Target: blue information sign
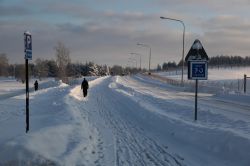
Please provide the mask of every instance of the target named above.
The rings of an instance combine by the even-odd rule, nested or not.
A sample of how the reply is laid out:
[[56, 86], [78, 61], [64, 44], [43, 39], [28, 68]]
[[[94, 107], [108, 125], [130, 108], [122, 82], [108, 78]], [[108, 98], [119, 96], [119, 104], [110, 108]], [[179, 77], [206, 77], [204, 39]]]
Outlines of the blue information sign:
[[27, 59], [31, 60], [32, 58], [32, 37], [30, 33], [29, 32], [25, 32], [24, 35], [24, 45], [25, 59]]
[[190, 71], [192, 71], [188, 74], [190, 74], [190, 79], [197, 80], [207, 80], [207, 61], [190, 61]]

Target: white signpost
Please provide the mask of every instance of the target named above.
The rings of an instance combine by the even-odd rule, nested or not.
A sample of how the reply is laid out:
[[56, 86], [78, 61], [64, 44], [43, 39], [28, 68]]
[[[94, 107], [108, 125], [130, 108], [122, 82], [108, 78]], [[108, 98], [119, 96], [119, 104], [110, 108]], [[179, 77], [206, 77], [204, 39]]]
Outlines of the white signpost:
[[186, 62], [188, 62], [188, 79], [190, 80], [194, 80], [196, 81], [195, 100], [195, 118], [193, 119], [197, 120], [197, 100], [198, 94], [197, 96], [198, 90], [198, 80], [207, 80], [208, 76], [208, 67], [207, 63], [209, 58], [208, 57], [200, 41], [196, 39], [193, 44], [188, 53], [185, 59]]

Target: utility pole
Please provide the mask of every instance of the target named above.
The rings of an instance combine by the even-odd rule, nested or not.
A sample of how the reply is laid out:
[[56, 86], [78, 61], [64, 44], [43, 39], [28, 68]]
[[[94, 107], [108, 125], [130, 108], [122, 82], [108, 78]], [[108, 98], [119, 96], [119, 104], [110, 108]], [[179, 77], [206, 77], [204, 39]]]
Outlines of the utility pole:
[[129, 53], [132, 55], [136, 55], [140, 56], [140, 71], [141, 69], [141, 54], [137, 53]]
[[151, 63], [151, 47], [149, 45], [140, 43], [137, 43], [138, 46], [146, 47], [149, 48], [149, 70], [148, 68], [149, 72], [148, 70], [149, 74], [148, 72], [149, 76], [151, 74], [150, 70], [151, 71], [150, 67]]

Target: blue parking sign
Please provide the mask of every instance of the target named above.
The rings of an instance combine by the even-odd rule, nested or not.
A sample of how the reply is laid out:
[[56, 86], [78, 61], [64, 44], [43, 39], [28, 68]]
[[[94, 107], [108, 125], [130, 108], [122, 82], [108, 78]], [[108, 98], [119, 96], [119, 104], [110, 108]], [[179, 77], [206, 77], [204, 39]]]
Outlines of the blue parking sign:
[[207, 74], [208, 76], [207, 72], [208, 74], [207, 69], [207, 61], [190, 61], [190, 72], [191, 70], [190, 74], [189, 72], [190, 76], [189, 78], [195, 80], [207, 80]]
[[32, 37], [30, 33], [29, 32], [25, 32], [24, 35], [24, 45], [25, 59], [27, 59], [31, 60], [32, 58]]

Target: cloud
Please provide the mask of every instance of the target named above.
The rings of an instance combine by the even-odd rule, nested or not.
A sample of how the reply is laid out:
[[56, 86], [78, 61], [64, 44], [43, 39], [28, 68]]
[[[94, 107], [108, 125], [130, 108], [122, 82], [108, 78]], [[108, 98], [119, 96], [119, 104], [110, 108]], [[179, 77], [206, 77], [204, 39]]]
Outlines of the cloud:
[[153, 0], [155, 1], [151, 3], [154, 4], [168, 6], [182, 8], [184, 9], [190, 6], [194, 6], [194, 10], [196, 6], [199, 6], [201, 8], [207, 8], [205, 7], [212, 9], [219, 9], [224, 10], [228, 9], [228, 6], [229, 4], [231, 9], [236, 9], [241, 8], [246, 5], [249, 5], [249, 0], [219, 0], [221, 1], [215, 0], [204, 1], [196, 0], [188, 0], [190, 1], [177, 0], [173, 1], [169, 0]]
[[205, 22], [202, 22], [201, 26], [205, 29], [210, 31], [217, 30], [226, 30], [224, 31], [230, 30], [236, 32], [234, 33], [250, 31], [250, 21], [249, 21], [242, 17], [233, 15], [219, 15], [216, 17], [214, 17], [210, 19]]
[[[143, 55], [142, 62], [144, 67], [148, 66], [149, 49], [136, 46], [136, 42], [140, 42], [150, 45], [152, 49], [152, 63], [153, 67], [166, 61], [180, 61], [182, 54], [182, 26], [178, 23], [164, 21], [159, 18], [161, 16], [172, 17], [184, 20], [186, 27], [185, 53], [187, 53], [193, 42], [197, 38], [201, 40], [205, 49], [210, 57], [222, 54], [235, 54], [243, 56], [248, 55], [249, 36], [250, 24], [246, 16], [237, 15], [233, 13], [227, 14], [223, 14], [201, 15], [204, 5], [209, 7], [204, 10], [213, 10], [217, 8], [214, 0], [205, 2], [196, 0], [186, 1], [179, 0], [175, 1], [156, 0], [152, 2], [159, 11], [151, 13], [146, 11], [146, 8], [142, 8], [137, 10], [128, 8], [119, 11], [114, 8], [102, 8], [100, 4], [99, 9], [93, 8], [87, 3], [76, 3], [80, 1], [42, 1], [24, 0], [31, 5], [36, 5], [32, 11], [26, 10], [26, 7], [20, 5], [18, 10], [8, 13], [5, 6], [1, 12], [5, 13], [5, 18], [13, 17], [17, 19], [10, 19], [0, 20], [0, 37], [2, 40], [0, 46], [0, 52], [6, 52], [11, 62], [23, 62], [23, 34], [24, 30], [30, 30], [33, 36], [33, 58], [45, 58], [50, 59], [55, 57], [54, 47], [58, 41], [63, 42], [70, 49], [72, 60], [77, 62], [94, 61], [97, 63], [110, 65], [117, 64], [126, 64], [130, 56], [129, 52], [137, 52]], [[142, 7], [148, 7], [151, 2], [145, 2]], [[235, 6], [239, 6], [248, 2], [241, 1]], [[227, 11], [226, 7], [221, 6], [222, 11]], [[114, 0], [109, 0], [109, 2], [118, 3]], [[19, 14], [24, 17], [14, 17]], [[196, 8], [199, 10], [197, 15]], [[233, 6], [235, 10], [238, 7]], [[132, 3], [135, 1], [127, 1]], [[233, 0], [229, 0], [233, 2], [237, 2]], [[217, 4], [220, 6], [221, 2]]]
[[78, 4], [71, 3], [71, 1], [66, 1], [62, 2], [49, 2], [49, 4], [39, 6], [41, 7], [41, 11], [45, 13], [56, 14], [66, 15], [74, 17], [91, 17], [95, 15], [95, 12], [93, 11], [83, 4], [76, 3]]
[[248, 44], [250, 41], [250, 22], [247, 20], [245, 18], [233, 15], [219, 15], [217, 16], [209, 19], [200, 23], [200, 27], [202, 28], [203, 32], [201, 36], [201, 37], [205, 42], [207, 46], [207, 52], [209, 52], [210, 56], [220, 55], [223, 54], [230, 55], [249, 56], [249, 49]]
[[[166, 30], [166, 27], [162, 25], [159, 18], [155, 19], [154, 17], [147, 17], [147, 22], [142, 18], [141, 22], [135, 19], [128, 19], [128, 17], [124, 15], [120, 15], [119, 14], [117, 18], [113, 15], [111, 16], [116, 18], [112, 21], [107, 22], [111, 25], [106, 24], [102, 22], [93, 22], [80, 25], [70, 24], [69, 23], [57, 25], [58, 29], [74, 39], [75, 40], [71, 42], [75, 44], [70, 46], [73, 50], [81, 50], [78, 48], [81, 47], [82, 53], [89, 59], [93, 58], [97, 62], [102, 63], [104, 62], [110, 64], [115, 63], [122, 64], [126, 63], [130, 52], [141, 52], [144, 56], [143, 62], [143, 66], [147, 66], [148, 62], [148, 51], [147, 49], [136, 46], [136, 42], [142, 42], [147, 44], [152, 47], [152, 63], [155, 67], [158, 63], [161, 64], [163, 59], [167, 61], [171, 60], [175, 60], [179, 61], [181, 59], [182, 37], [182, 29], [175, 31], [177, 30], [170, 29]], [[120, 21], [123, 19], [128, 21]], [[146, 26], [142, 29], [141, 26]], [[119, 17], [118, 22], [116, 19]], [[80, 52], [78, 51], [78, 55]]]
[[4, 16], [14, 16], [27, 15], [32, 13], [31, 10], [25, 7], [17, 6], [0, 6], [0, 18]]

